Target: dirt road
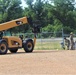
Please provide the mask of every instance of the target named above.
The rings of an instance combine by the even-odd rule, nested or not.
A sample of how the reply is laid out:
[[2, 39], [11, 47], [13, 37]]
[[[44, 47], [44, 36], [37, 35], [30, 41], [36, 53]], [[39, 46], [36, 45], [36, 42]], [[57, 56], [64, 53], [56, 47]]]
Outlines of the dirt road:
[[76, 50], [58, 50], [60, 51], [56, 50], [45, 50], [47, 51], [43, 50], [34, 50], [33, 53], [25, 53], [23, 50], [21, 51], [21, 50], [17, 52], [19, 53], [13, 54], [12, 54], [8, 52], [8, 54], [4, 55], [0, 55], [0, 75], [68, 75], [68, 74], [72, 75], [76, 74]]

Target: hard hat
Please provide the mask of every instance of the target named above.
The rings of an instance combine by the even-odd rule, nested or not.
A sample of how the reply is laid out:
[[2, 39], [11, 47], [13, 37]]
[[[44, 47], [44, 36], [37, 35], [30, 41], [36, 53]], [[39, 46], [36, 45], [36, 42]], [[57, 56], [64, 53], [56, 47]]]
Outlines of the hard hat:
[[69, 34], [73, 34], [73, 32], [72, 32]]

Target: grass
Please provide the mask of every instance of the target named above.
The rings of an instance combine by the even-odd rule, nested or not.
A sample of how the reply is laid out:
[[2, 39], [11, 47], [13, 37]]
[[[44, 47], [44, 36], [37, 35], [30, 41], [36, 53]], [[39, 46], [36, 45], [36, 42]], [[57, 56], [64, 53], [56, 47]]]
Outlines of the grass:
[[55, 41], [51, 42], [37, 42], [35, 46], [35, 50], [58, 50], [62, 49], [60, 43], [60, 41]]

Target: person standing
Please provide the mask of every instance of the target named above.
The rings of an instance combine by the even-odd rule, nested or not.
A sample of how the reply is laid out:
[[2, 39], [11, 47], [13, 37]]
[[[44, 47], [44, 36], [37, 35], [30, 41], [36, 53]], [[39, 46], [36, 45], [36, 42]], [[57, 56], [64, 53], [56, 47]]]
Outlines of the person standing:
[[69, 49], [74, 50], [74, 39], [73, 38], [74, 36], [72, 31], [70, 34], [70, 44], [71, 48]]

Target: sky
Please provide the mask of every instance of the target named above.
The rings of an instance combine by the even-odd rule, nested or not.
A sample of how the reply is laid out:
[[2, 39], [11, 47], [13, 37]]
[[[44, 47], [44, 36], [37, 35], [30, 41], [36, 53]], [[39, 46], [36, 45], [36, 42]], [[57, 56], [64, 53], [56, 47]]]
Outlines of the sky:
[[27, 6], [24, 0], [20, 0], [22, 1], [22, 5], [24, 9], [25, 6], [26, 8]]
[[[24, 0], [20, 0], [22, 1], [22, 5], [24, 7], [22, 8], [27, 7], [27, 5]], [[76, 8], [76, 3], [75, 5]], [[76, 2], [76, 0], [74, 1]]]
[[[27, 7], [27, 5], [24, 0], [20, 0], [22, 1], [22, 5], [24, 7], [22, 8]], [[33, 1], [35, 2], [36, 0]]]

